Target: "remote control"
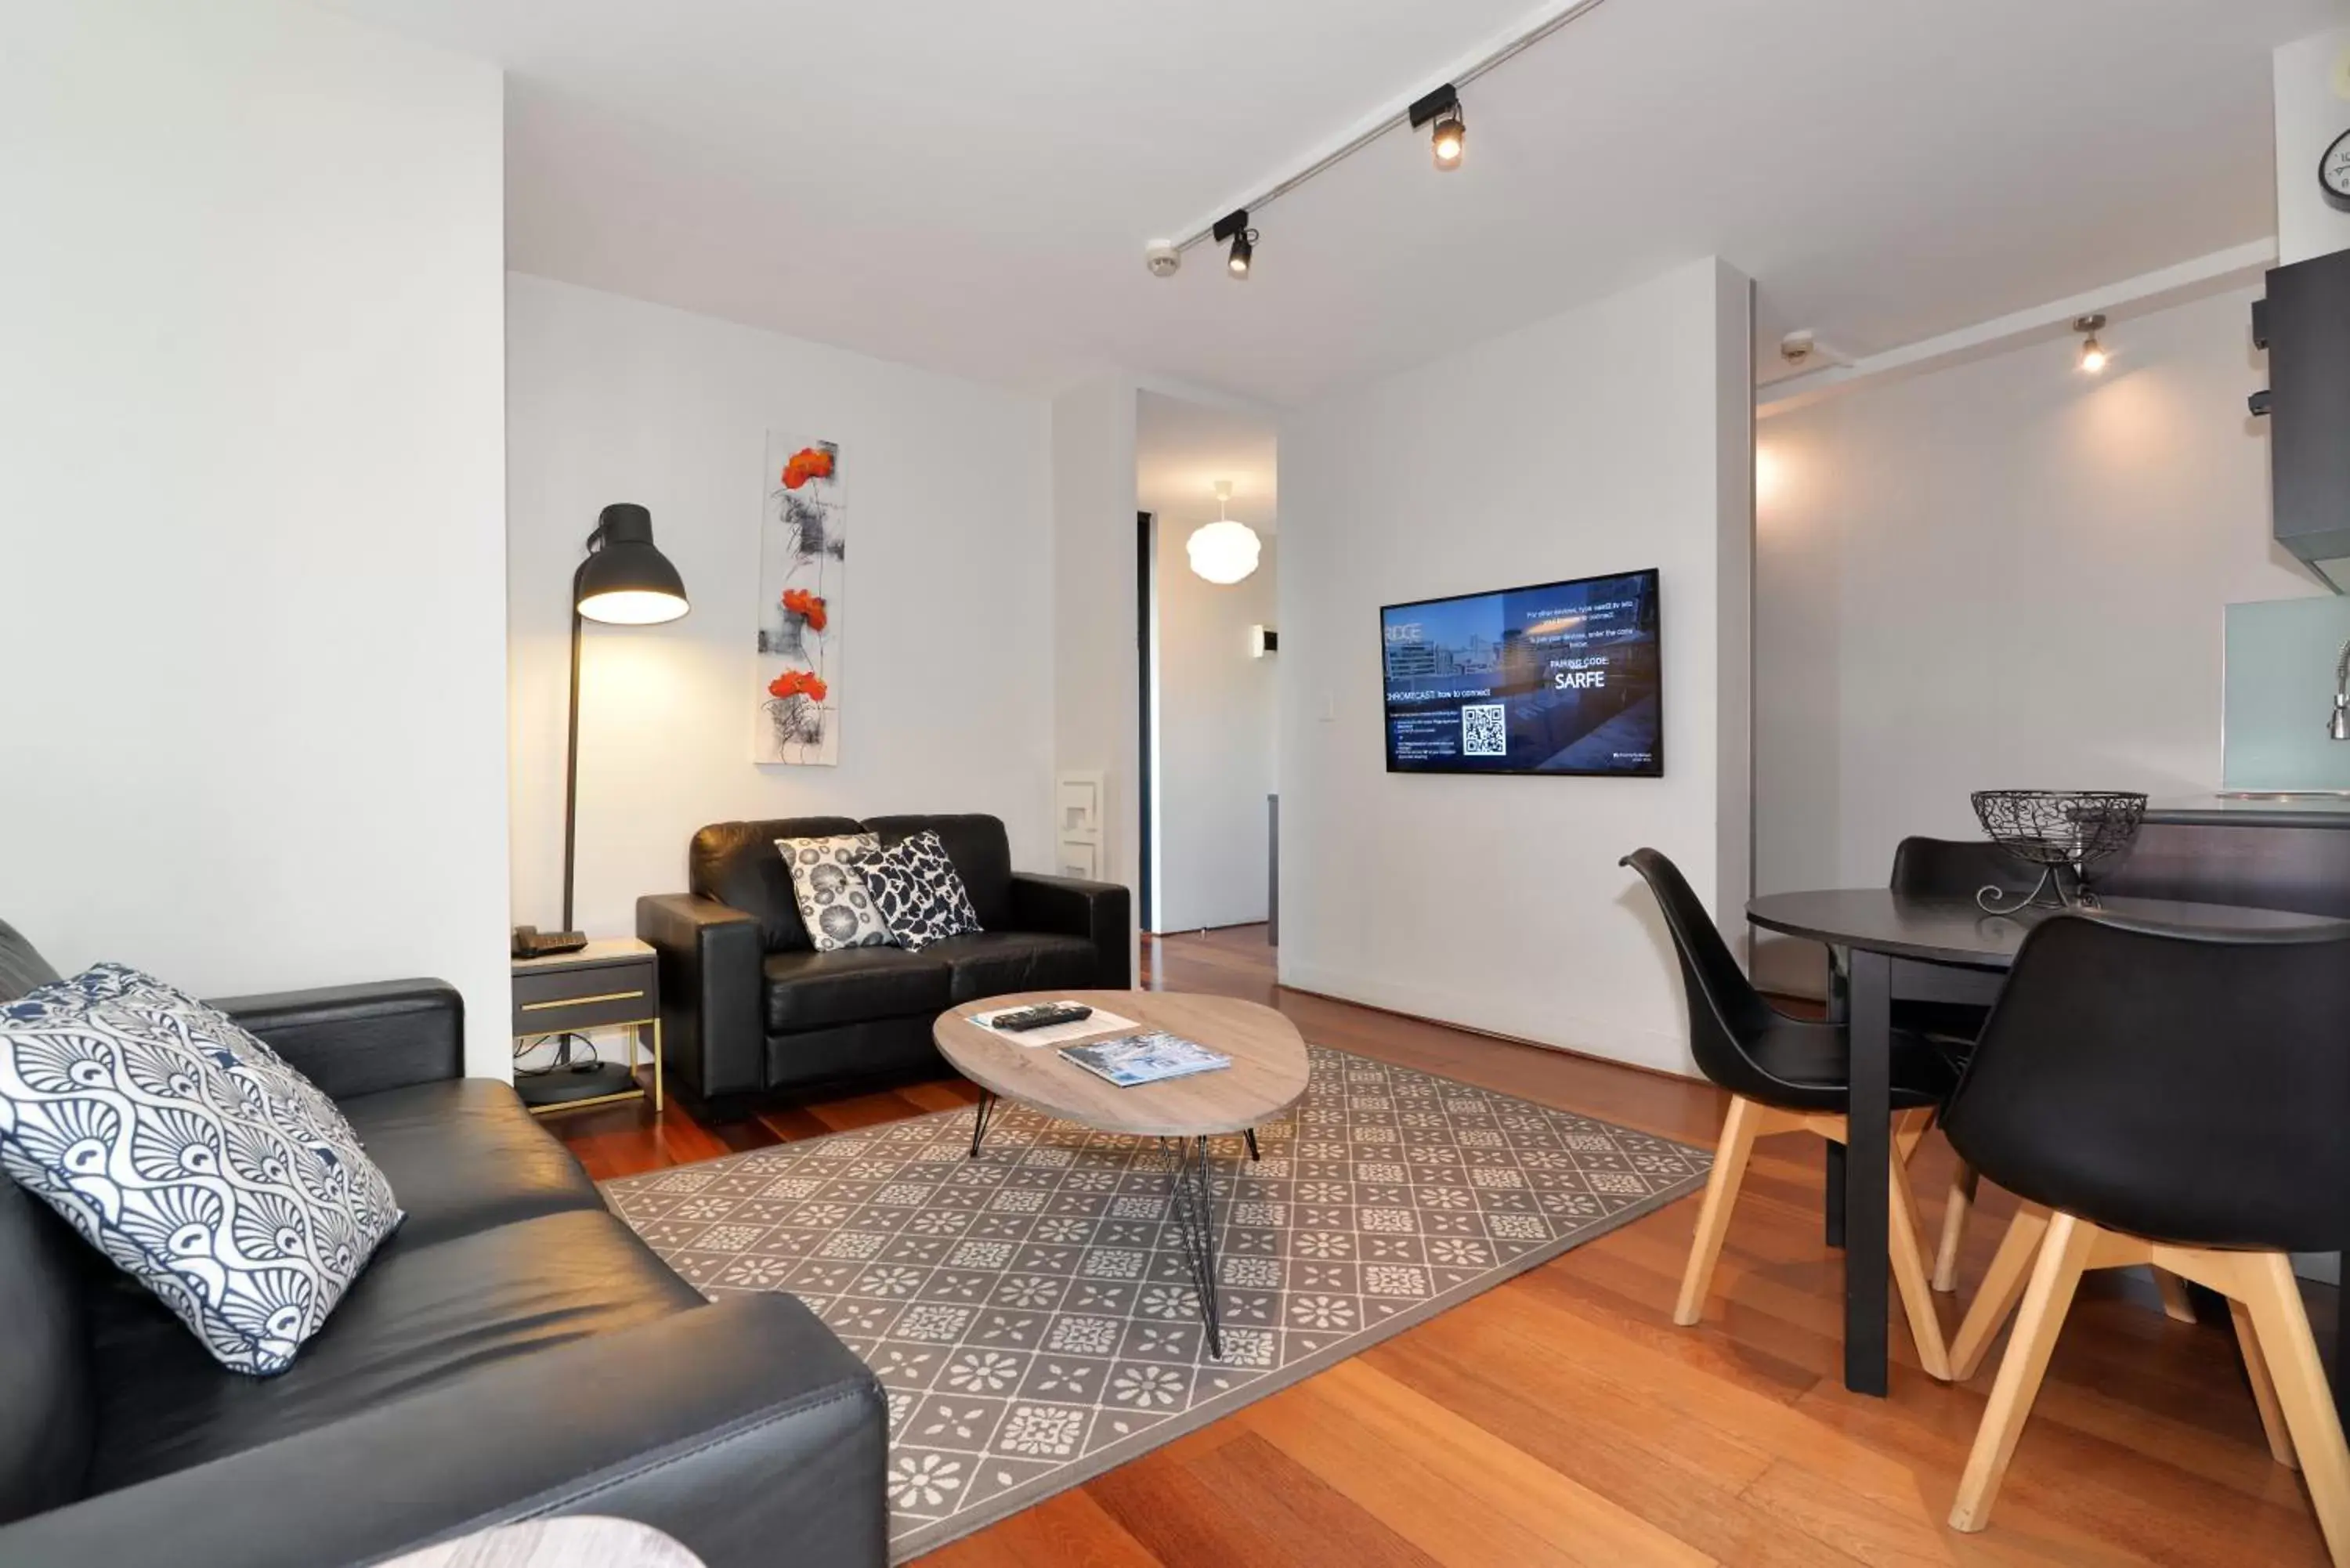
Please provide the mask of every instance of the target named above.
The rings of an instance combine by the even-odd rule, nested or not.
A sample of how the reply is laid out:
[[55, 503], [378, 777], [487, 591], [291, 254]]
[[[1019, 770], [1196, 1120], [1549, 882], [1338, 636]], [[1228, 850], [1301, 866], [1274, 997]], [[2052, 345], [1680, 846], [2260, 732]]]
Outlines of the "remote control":
[[1093, 1011], [1088, 1005], [1070, 1004], [1043, 1004], [996, 1015], [991, 1022], [991, 1027], [999, 1031], [1022, 1032], [1084, 1020], [1091, 1016]]

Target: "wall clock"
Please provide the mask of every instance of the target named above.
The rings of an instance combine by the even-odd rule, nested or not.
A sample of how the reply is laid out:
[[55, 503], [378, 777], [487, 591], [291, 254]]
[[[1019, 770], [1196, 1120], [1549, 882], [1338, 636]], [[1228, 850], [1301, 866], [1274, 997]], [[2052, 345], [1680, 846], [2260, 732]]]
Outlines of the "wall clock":
[[2350, 130], [2345, 130], [2329, 146], [2321, 159], [2320, 172], [2321, 184], [2325, 200], [2337, 210], [2350, 212]]

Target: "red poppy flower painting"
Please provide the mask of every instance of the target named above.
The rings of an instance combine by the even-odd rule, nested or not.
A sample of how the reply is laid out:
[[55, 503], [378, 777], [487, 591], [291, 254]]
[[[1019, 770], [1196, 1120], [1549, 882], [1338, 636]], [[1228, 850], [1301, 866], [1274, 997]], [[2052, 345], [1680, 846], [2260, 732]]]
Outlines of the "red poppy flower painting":
[[754, 761], [764, 764], [833, 765], [838, 762], [839, 675], [847, 546], [846, 468], [838, 443], [769, 431], [765, 451], [767, 483], [762, 521], [757, 644], [760, 711], [754, 728]]

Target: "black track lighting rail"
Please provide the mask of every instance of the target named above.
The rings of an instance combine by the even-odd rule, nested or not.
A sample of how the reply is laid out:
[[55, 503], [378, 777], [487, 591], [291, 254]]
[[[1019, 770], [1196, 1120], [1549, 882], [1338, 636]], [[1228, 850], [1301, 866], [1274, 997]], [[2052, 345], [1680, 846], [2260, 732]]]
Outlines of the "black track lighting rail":
[[1255, 235], [1249, 220], [1270, 204], [1391, 132], [1402, 129], [1419, 129], [1460, 106], [1460, 89], [1598, 7], [1605, 0], [1569, 0], [1540, 20], [1452, 73], [1444, 83], [1367, 126], [1349, 140], [1323, 153], [1295, 172], [1279, 179], [1217, 219], [1197, 226], [1171, 243], [1173, 250], [1180, 253], [1204, 243], [1236, 241], [1253, 246]]

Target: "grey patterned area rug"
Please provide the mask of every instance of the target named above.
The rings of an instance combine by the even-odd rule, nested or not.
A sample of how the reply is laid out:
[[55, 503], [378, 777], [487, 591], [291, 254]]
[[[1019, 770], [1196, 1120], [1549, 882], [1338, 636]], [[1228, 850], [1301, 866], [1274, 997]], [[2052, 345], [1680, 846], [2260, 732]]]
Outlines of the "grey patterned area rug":
[[1094, 1132], [1005, 1103], [991, 1121], [981, 1158], [968, 1158], [972, 1113], [961, 1110], [767, 1148], [607, 1184], [611, 1204], [666, 1261], [709, 1294], [785, 1290], [803, 1297], [876, 1372], [889, 1396], [892, 1560], [901, 1562], [1135, 1457], [1700, 1187], [1711, 1161], [1707, 1151], [1399, 1066], [1312, 1046], [1313, 1084], [1289, 1123], [1260, 1128], [1261, 1160], [1250, 1163], [1237, 1137], [1213, 1145], [1224, 1358], [1211, 1358], [1185, 1255], [1164, 1211], [1173, 1159], [1151, 1140]]

